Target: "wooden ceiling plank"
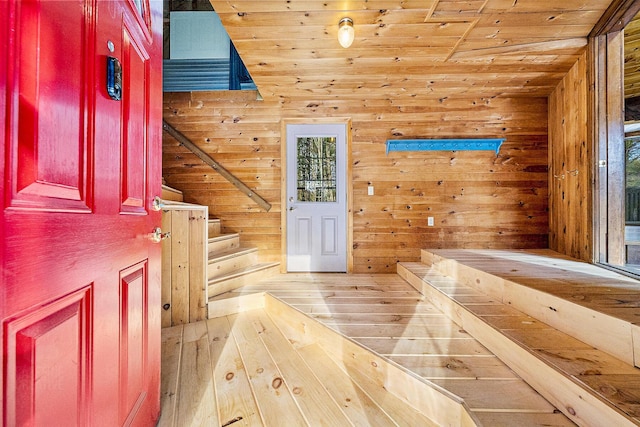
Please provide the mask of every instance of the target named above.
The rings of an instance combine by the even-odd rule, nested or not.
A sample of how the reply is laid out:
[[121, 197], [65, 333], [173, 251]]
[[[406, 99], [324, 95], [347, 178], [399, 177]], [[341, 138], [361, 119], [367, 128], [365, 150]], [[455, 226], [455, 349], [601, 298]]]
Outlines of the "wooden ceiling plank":
[[560, 49], [575, 48], [582, 48], [586, 46], [589, 41], [585, 38], [570, 38], [572, 39], [557, 40], [515, 45], [503, 46], [481, 49], [477, 49], [470, 51], [463, 51], [457, 52], [452, 55], [452, 59], [456, 59], [481, 56], [493, 56], [511, 53], [536, 52], [547, 52]]
[[504, 14], [506, 13], [484, 13], [479, 16], [480, 26], [507, 27], [520, 26], [524, 25], [531, 26], [546, 26], [551, 27], [559, 25], [573, 25], [578, 24], [592, 27], [602, 14], [602, 10], [578, 10], [550, 11], [544, 10], [538, 12], [516, 13]]
[[609, 5], [610, 1], [590, 0], [567, 0], [560, 2], [556, 0], [515, 1], [513, 0], [491, 0], [484, 9], [484, 12], [510, 12], [508, 13], [536, 12], [542, 10], [554, 11], [573, 10], [598, 10], [602, 15]]
[[393, 10], [415, 10], [430, 9], [432, 4], [438, 0], [370, 0], [350, 1], [346, 2], [343, 0], [312, 0], [298, 1], [276, 0], [237, 0], [233, 1], [219, 0], [210, 0], [214, 10], [221, 14], [227, 13], [258, 12], [277, 12], [281, 13], [290, 12], [335, 11], [345, 11], [378, 10], [384, 9]]
[[286, 12], [286, 25], [283, 25], [283, 12], [254, 12], [219, 14], [222, 22], [235, 27], [266, 27], [316, 26], [323, 27], [329, 24], [333, 25], [337, 28], [340, 19], [348, 15], [353, 21], [356, 28], [363, 25], [415, 24], [423, 24], [422, 14], [428, 13], [428, 9], [396, 10], [382, 9], [378, 10], [338, 11], [333, 10], [321, 11], [300, 11]]
[[[387, 52], [404, 52], [409, 51], [418, 56], [423, 55], [422, 50], [444, 48], [449, 49], [456, 44], [458, 37], [439, 37], [435, 38], [415, 37], [388, 37], [382, 38], [376, 37], [374, 38], [359, 38], [357, 44], [353, 45], [347, 50], [337, 45], [329, 48], [326, 40], [317, 39], [311, 40], [307, 39], [303, 40], [296, 39], [282, 40], [253, 40], [249, 39], [241, 40], [235, 40], [234, 44], [240, 52], [258, 52], [262, 51], [281, 55], [298, 56], [300, 51], [307, 52], [317, 52], [317, 54], [326, 56], [319, 50], [327, 50], [329, 55], [338, 56], [358, 56], [381, 57], [380, 51]], [[382, 55], [391, 56], [383, 53]]]
[[[421, 37], [425, 38], [438, 37], [459, 37], [464, 34], [471, 22], [454, 22], [450, 23], [393, 24], [383, 26], [370, 24], [356, 26], [355, 43], [361, 38], [386, 37]], [[256, 27], [236, 27], [228, 28], [228, 32], [232, 40], [260, 40], [297, 38], [302, 39], [321, 39], [334, 41], [337, 46], [337, 32], [338, 28], [336, 20], [336, 25], [324, 26], [295, 25], [287, 27], [280, 25]]]
[[579, 37], [585, 37], [591, 27], [590, 25], [578, 23], [574, 25], [534, 26], [529, 27], [524, 25], [508, 26], [503, 26], [498, 28], [494, 26], [485, 26], [478, 24], [468, 38], [476, 38], [480, 39], [489, 38], [504, 39], [514, 37], [525, 37], [535, 39], [545, 39], [549, 40]]

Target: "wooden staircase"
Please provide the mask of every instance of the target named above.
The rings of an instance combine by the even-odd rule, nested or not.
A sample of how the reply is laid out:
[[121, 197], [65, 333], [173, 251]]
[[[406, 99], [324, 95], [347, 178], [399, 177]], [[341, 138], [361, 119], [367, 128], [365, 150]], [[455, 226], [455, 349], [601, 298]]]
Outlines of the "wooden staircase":
[[[537, 253], [533, 251], [423, 250], [421, 263], [399, 263], [397, 273], [436, 306], [502, 360], [537, 391], [575, 423], [582, 426], [640, 426], [640, 370], [634, 366], [638, 360], [635, 319], [640, 292], [636, 281], [592, 265], [571, 260], [550, 251]], [[492, 299], [491, 304], [474, 302], [472, 296], [483, 294]]]
[[245, 247], [241, 245], [239, 234], [235, 233], [221, 234], [220, 219], [210, 219], [208, 223], [208, 236], [207, 245], [208, 259], [207, 272], [208, 317], [213, 318], [219, 316], [210, 302], [217, 296], [240, 287], [252, 284], [279, 273], [279, 262], [259, 262], [258, 249], [253, 247]]
[[238, 233], [222, 234], [220, 219], [209, 219], [208, 206], [186, 203], [181, 192], [162, 183], [162, 230], [172, 237], [162, 240], [162, 328], [195, 322], [220, 315], [209, 301], [216, 296], [245, 285], [249, 285], [279, 273], [279, 262], [259, 263], [258, 248], [242, 247]]

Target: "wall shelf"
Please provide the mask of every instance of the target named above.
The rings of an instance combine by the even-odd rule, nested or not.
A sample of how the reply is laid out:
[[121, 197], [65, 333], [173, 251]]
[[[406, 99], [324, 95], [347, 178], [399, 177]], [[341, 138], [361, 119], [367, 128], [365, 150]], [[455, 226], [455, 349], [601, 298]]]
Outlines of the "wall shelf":
[[494, 151], [497, 155], [501, 146], [505, 139], [503, 138], [487, 138], [483, 139], [427, 139], [387, 140], [386, 145], [386, 153], [393, 151], [451, 151], [474, 150], [489, 150]]

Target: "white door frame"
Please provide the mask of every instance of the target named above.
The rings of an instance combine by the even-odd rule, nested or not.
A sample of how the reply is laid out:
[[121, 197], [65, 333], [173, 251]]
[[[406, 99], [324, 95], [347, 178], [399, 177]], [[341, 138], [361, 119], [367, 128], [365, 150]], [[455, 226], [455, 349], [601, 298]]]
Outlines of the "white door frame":
[[352, 205], [353, 195], [352, 172], [351, 149], [351, 118], [291, 118], [289, 119], [283, 119], [281, 123], [281, 231], [281, 272], [286, 274], [287, 270], [287, 202], [286, 198], [287, 192], [287, 125], [314, 124], [340, 124], [345, 125], [346, 131], [345, 139], [346, 145], [346, 218], [347, 224], [346, 249], [347, 273], [353, 272], [353, 212]]

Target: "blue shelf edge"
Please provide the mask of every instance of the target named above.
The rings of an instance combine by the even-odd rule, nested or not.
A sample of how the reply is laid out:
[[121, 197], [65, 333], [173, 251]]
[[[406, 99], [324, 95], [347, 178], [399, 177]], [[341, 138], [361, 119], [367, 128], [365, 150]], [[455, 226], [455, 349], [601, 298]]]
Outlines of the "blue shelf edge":
[[474, 150], [493, 150], [497, 155], [502, 144], [506, 138], [484, 138], [482, 139], [424, 139], [402, 140], [387, 140], [386, 145], [386, 150], [387, 156], [390, 151], [451, 151]]

